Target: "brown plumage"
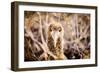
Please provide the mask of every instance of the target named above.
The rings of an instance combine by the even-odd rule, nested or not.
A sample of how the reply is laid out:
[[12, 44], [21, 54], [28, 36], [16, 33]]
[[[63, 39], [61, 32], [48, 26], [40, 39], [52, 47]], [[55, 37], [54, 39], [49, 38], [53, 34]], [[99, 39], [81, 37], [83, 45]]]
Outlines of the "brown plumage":
[[48, 35], [47, 44], [49, 48], [49, 49], [57, 58], [57, 60], [61, 60], [64, 59], [63, 48], [63, 35], [64, 31], [63, 33], [63, 28], [60, 23], [56, 22], [52, 22], [54, 23], [51, 23], [48, 29]]

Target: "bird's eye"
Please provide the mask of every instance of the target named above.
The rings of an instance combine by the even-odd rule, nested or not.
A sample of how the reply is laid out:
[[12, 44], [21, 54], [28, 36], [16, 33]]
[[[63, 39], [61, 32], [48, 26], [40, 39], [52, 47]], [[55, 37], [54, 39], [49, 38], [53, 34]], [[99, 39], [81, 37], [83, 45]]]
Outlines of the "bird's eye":
[[50, 24], [49, 30], [52, 31], [53, 29], [53, 28]]
[[59, 28], [59, 32], [62, 30], [60, 26]]
[[48, 29], [51, 31], [52, 31], [52, 28]]

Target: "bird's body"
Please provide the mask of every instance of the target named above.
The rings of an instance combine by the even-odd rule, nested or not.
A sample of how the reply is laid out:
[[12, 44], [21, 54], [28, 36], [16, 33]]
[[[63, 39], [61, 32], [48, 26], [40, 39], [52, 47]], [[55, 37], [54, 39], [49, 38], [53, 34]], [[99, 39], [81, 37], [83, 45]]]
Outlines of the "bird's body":
[[61, 60], [64, 59], [63, 46], [63, 37], [64, 31], [63, 33], [63, 28], [60, 23], [54, 22], [51, 24], [50, 25], [48, 29], [48, 35], [47, 44], [49, 48], [49, 49], [57, 58], [57, 60]]

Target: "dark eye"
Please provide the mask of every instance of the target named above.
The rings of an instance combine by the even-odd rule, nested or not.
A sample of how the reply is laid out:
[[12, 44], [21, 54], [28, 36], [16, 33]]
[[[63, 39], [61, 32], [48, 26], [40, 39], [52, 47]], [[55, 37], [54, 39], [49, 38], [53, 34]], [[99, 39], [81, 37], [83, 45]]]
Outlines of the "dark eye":
[[60, 26], [59, 28], [59, 32], [62, 30]]
[[49, 30], [52, 31], [52, 26], [50, 24]]

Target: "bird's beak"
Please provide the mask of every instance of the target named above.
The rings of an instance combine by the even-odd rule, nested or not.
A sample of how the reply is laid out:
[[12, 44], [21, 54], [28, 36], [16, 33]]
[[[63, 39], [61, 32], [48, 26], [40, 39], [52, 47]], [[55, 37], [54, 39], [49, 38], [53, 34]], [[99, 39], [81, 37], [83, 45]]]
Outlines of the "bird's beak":
[[59, 35], [59, 32], [58, 31], [54, 31], [53, 30], [52, 35], [54, 42], [54, 46], [56, 47], [57, 40]]

